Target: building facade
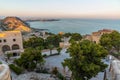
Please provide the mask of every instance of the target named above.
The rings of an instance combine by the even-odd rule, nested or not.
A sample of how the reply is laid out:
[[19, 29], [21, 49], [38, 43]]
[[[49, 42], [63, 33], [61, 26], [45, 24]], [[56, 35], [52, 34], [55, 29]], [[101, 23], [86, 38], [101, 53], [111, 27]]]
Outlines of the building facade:
[[104, 30], [100, 30], [96, 32], [94, 32], [90, 35], [86, 35], [85, 34], [84, 39], [92, 41], [96, 43], [99, 43], [99, 41], [102, 35], [105, 34], [109, 34], [113, 32], [115, 30], [106, 29], [102, 29]]
[[13, 53], [13, 56], [17, 56], [18, 55], [25, 50], [23, 50], [23, 45], [22, 36], [20, 31], [1, 31], [0, 34], [0, 56], [2, 54]]

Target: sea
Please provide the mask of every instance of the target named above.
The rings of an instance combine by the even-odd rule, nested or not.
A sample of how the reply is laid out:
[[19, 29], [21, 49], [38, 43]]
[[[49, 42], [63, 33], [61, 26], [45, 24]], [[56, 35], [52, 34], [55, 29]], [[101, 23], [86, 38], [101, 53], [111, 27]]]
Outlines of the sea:
[[116, 30], [120, 32], [120, 19], [61, 19], [58, 21], [39, 21], [27, 22], [29, 23], [31, 27], [41, 29], [48, 29], [48, 32], [51, 32], [56, 34], [60, 32], [65, 32], [65, 33], [67, 32], [76, 33], [76, 32], [81, 34], [83, 35], [87, 34], [91, 34], [93, 32], [103, 29], [111, 29]]

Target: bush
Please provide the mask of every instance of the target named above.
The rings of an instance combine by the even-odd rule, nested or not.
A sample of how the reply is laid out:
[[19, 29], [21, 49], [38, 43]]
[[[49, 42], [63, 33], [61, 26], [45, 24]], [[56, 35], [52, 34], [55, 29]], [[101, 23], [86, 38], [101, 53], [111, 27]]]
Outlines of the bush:
[[11, 64], [9, 65], [10, 69], [11, 69], [18, 75], [22, 73], [23, 70], [19, 67], [14, 65], [15, 64]]
[[120, 53], [113, 53], [112, 55], [117, 58], [120, 59]]
[[11, 56], [12, 58], [12, 53], [7, 53], [6, 55], [9, 60]]
[[43, 69], [43, 70], [38, 69], [34, 72], [39, 73], [49, 73], [47, 69]]
[[57, 75], [58, 71], [57, 67], [54, 67], [52, 70], [52, 74], [53, 74]]
[[57, 67], [54, 67], [52, 70], [52, 74], [56, 75], [56, 77], [57, 77], [61, 80], [66, 80], [64, 76], [58, 71]]
[[44, 54], [43, 57], [47, 57], [47, 54]]
[[66, 78], [60, 73], [58, 73], [57, 76], [60, 80], [66, 80]]
[[1, 62], [0, 62], [1, 65], [3, 63]]

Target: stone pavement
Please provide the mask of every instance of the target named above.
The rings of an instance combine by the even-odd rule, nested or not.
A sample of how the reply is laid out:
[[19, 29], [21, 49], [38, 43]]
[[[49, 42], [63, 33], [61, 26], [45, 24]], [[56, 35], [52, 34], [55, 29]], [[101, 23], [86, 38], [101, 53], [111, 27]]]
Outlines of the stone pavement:
[[32, 72], [30, 72], [28, 73], [22, 74], [18, 76], [16, 74], [16, 78], [15, 75], [13, 78], [12, 76], [12, 80], [56, 80], [54, 78], [50, 77], [50, 74], [45, 74]]

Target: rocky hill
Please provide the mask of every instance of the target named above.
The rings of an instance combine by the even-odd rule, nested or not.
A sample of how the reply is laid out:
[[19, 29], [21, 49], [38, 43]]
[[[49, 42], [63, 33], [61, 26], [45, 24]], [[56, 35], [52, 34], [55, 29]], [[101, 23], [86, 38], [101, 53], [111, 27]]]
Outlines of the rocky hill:
[[6, 17], [5, 19], [1, 20], [1, 24], [0, 28], [4, 31], [13, 30], [18, 30], [24, 32], [30, 32], [31, 30], [31, 29], [28, 23], [25, 22], [20, 19], [21, 18], [15, 17]]

